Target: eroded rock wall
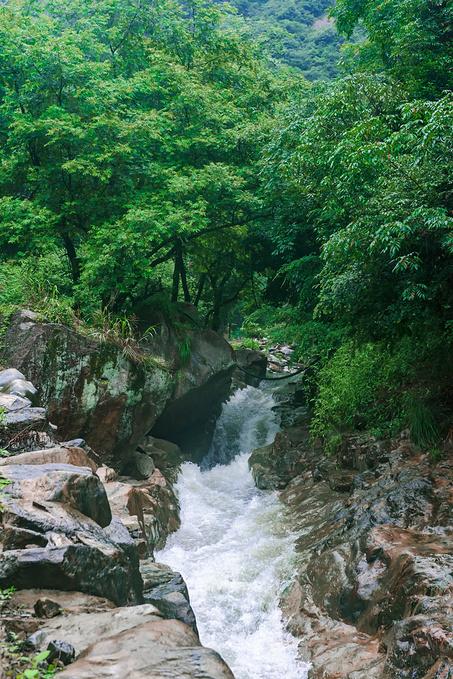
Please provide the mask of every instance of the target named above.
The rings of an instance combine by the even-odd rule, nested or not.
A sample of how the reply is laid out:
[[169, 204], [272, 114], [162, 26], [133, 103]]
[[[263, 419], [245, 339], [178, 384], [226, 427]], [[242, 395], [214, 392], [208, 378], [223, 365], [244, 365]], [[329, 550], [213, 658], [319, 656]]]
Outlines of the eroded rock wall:
[[378, 441], [366, 436], [347, 437], [337, 456], [328, 458], [310, 442], [306, 425], [298, 425], [279, 434], [274, 444], [254, 453], [249, 463], [260, 487], [282, 489], [281, 498], [288, 508], [294, 530], [299, 534], [297, 545], [297, 576], [284, 594], [282, 606], [289, 628], [300, 640], [300, 655], [313, 664], [309, 675], [315, 679], [367, 678], [386, 679], [445, 679], [453, 675], [453, 458], [446, 446], [442, 460], [433, 462], [429, 454], [419, 450], [404, 436], [398, 440]]
[[23, 311], [13, 317], [6, 336], [5, 363], [20, 370], [38, 389], [37, 402], [46, 406], [50, 421], [58, 427], [60, 441], [82, 436], [105, 463], [120, 469], [134, 452], [137, 446], [158, 422], [161, 436], [178, 443], [186, 430], [193, 428], [201, 429], [204, 423], [211, 422], [223, 399], [228, 394], [234, 362], [232, 350], [225, 340], [211, 331], [187, 329], [190, 340], [190, 356], [182, 365], [179, 353], [179, 340], [169, 326], [162, 323], [139, 360], [133, 359], [124, 350], [112, 343], [101, 342], [62, 325], [40, 322], [33, 312]]

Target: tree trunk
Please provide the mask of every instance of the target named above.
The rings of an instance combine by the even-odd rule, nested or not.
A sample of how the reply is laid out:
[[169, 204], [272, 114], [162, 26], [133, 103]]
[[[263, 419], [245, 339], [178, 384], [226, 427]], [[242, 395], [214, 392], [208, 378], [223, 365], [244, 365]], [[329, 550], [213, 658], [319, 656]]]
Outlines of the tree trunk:
[[176, 249], [174, 260], [173, 279], [172, 283], [172, 287], [171, 302], [178, 302], [179, 286], [179, 280], [180, 276], [178, 255]]
[[186, 271], [183, 255], [182, 246], [179, 241], [176, 247], [176, 257], [178, 261], [178, 266], [184, 297], [184, 301], [190, 303], [191, 299], [190, 291], [188, 287]]
[[200, 276], [194, 302], [195, 307], [198, 307], [204, 287], [206, 281], [207, 275], [206, 273], [202, 273]]
[[68, 259], [70, 264], [73, 281], [75, 284], [80, 280], [80, 274], [81, 274], [79, 261], [74, 244], [72, 240], [67, 234], [63, 234], [62, 238]]

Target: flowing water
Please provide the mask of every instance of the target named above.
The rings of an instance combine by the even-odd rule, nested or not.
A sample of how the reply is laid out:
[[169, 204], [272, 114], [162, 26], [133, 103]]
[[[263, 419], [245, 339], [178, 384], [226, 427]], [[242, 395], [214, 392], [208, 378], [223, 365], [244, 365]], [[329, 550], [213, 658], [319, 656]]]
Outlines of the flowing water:
[[201, 468], [191, 463], [184, 464], [176, 487], [181, 507], [181, 528], [170, 537], [164, 550], [156, 555], [157, 560], [168, 564], [183, 575], [187, 583], [202, 643], [218, 651], [231, 667], [236, 679], [305, 679], [308, 667], [297, 660], [297, 641], [285, 631], [278, 603], [280, 591], [293, 572], [294, 538], [285, 524], [283, 509], [275, 493], [263, 492], [255, 488], [248, 466], [248, 456], [253, 449], [272, 441], [278, 429], [278, 421], [272, 409], [274, 403], [272, 394], [249, 387], [235, 393], [224, 406], [218, 422], [211, 450]]

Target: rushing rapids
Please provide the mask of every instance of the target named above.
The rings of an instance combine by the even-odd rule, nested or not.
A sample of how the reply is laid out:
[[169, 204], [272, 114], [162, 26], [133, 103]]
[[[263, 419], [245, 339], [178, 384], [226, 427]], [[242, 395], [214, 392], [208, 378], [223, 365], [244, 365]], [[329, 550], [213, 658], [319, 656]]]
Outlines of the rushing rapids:
[[200, 633], [202, 643], [219, 651], [231, 667], [237, 679], [300, 679], [306, 675], [306, 666], [297, 659], [297, 642], [284, 628], [278, 603], [281, 591], [293, 571], [294, 555], [294, 537], [287, 528], [282, 507], [276, 495], [256, 490], [248, 468], [248, 458], [252, 449], [270, 442], [278, 430], [278, 420], [272, 409], [274, 402], [272, 394], [249, 387], [235, 393], [225, 405], [218, 422], [212, 447], [201, 468], [191, 463], [184, 464], [177, 486], [181, 509], [182, 526], [168, 541], [164, 550], [157, 555], [158, 560], [181, 572], [187, 582]]

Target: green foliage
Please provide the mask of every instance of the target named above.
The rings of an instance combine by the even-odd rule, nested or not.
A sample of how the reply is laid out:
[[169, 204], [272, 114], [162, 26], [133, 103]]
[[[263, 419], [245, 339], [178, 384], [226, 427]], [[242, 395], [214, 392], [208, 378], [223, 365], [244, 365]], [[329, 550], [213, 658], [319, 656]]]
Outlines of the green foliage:
[[9, 601], [16, 590], [14, 586], [12, 586], [2, 589], [0, 587], [0, 609]]
[[453, 241], [451, 180], [453, 112], [451, 92], [451, 3], [426, 0], [338, 0], [331, 14], [346, 37], [359, 29], [363, 39], [343, 49], [345, 74], [329, 83], [313, 83], [262, 58], [263, 47], [301, 69], [311, 81], [337, 73], [332, 62], [340, 41], [327, 17], [331, 0], [236, 0], [235, 7], [249, 19], [244, 23], [230, 7], [203, 0], [158, 0], [138, 4], [133, 0], [18, 0], [0, 4], [0, 315], [4, 320], [18, 306], [29, 306], [50, 320], [72, 324], [118, 346], [138, 361], [155, 322], [167, 317], [178, 336], [182, 366], [191, 358], [188, 327], [181, 328], [181, 299], [199, 308], [196, 322], [222, 331], [233, 317], [247, 339], [266, 338], [295, 345], [295, 359], [312, 364], [310, 394], [316, 394], [314, 433], [335, 442], [343, 429], [410, 427], [419, 444], [432, 446], [444, 427], [451, 404], [449, 381], [453, 343]]
[[312, 435], [323, 439], [332, 447], [332, 441], [338, 442], [340, 434], [357, 430], [372, 430], [379, 436], [389, 436], [409, 427], [412, 440], [418, 445], [430, 448], [439, 443], [444, 419], [448, 422], [448, 413], [443, 412], [443, 405], [448, 397], [450, 380], [453, 368], [451, 353], [436, 333], [424, 333], [418, 336], [403, 338], [393, 345], [384, 345], [380, 343], [365, 343], [355, 344], [350, 341], [342, 345], [320, 370], [318, 377], [319, 389], [314, 408]]
[[[204, 0], [177, 1], [164, 0], [138, 5], [132, 0], [45, 0], [21, 1], [0, 5], [0, 149], [0, 264], [10, 267], [57, 252], [71, 279], [65, 296], [87, 318], [97, 309], [107, 307], [119, 314], [133, 314], [144, 299], [164, 290], [177, 302], [182, 287], [185, 301], [195, 295], [213, 326], [222, 323], [220, 310], [233, 302], [250, 276], [250, 257], [245, 254], [246, 226], [261, 206], [254, 193], [257, 177], [253, 169], [274, 105], [284, 97], [289, 77], [277, 78], [258, 55], [256, 46], [242, 35], [229, 13]], [[39, 295], [49, 297], [43, 312], [63, 317], [66, 309], [56, 307], [52, 284], [48, 281]], [[28, 285], [15, 276], [14, 286], [1, 294], [15, 303], [28, 295]]]
[[260, 350], [260, 346], [259, 341], [250, 337], [243, 337], [234, 345], [236, 349], [243, 348], [244, 348], [252, 350]]
[[277, 308], [265, 304], [258, 309], [248, 315], [243, 321], [242, 330], [248, 337], [265, 337], [275, 343], [290, 343], [294, 348], [294, 359], [301, 362], [325, 361], [332, 351], [339, 346], [342, 336], [341, 330], [323, 322], [311, 319], [296, 307], [287, 305]]
[[192, 351], [191, 340], [190, 335], [186, 335], [182, 340], [179, 345], [178, 351], [179, 355], [180, 364], [183, 366], [187, 365], [190, 361]]
[[[47, 651], [43, 651], [33, 656], [29, 661], [31, 666], [26, 668], [21, 673], [17, 675], [17, 679], [51, 679], [55, 675], [57, 668], [54, 664], [46, 662], [51, 652]], [[27, 661], [27, 658], [23, 659]]]
[[[8, 643], [4, 645], [2, 656], [4, 661], [8, 663], [7, 674], [9, 677], [13, 671], [16, 679], [52, 679], [58, 670], [57, 664], [47, 662], [51, 651], [43, 651], [33, 655], [25, 655], [29, 648], [15, 633], [11, 632], [8, 635]], [[2, 591], [9, 592], [8, 600], [15, 589], [12, 587]]]
[[71, 295], [71, 283], [68, 264], [63, 251], [52, 249], [41, 256], [29, 256], [18, 259], [11, 259], [0, 263], [0, 314], [6, 314], [19, 306], [25, 306], [41, 312], [51, 320], [71, 323], [73, 316], [72, 308], [73, 302]]
[[379, 0], [337, 0], [333, 12], [338, 24], [339, 31], [351, 36], [355, 27], [360, 23], [365, 27], [368, 37], [362, 44], [351, 48], [349, 57], [356, 67], [372, 71], [385, 70], [402, 82], [413, 92], [425, 96], [439, 95], [444, 89], [451, 88], [451, 66], [453, 54], [452, 40], [453, 10], [451, 3], [446, 0], [435, 2], [428, 0], [389, 0], [384, 4]]
[[11, 483], [10, 479], [3, 477], [0, 473], [0, 511], [2, 510], [3, 506], [1, 501], [2, 499], [2, 490], [4, 490], [7, 486], [11, 484]]
[[262, 45], [274, 56], [292, 67], [299, 69], [308, 80], [331, 79], [338, 74], [337, 66], [340, 56], [340, 49], [343, 39], [337, 32], [333, 21], [329, 16], [329, 11], [333, 5], [332, 0], [233, 0], [233, 4], [246, 19], [251, 31], [259, 37]]
[[405, 395], [403, 409], [406, 416], [412, 439], [415, 443], [428, 448], [438, 443], [440, 439], [440, 433], [438, 423], [435, 418], [434, 412], [432, 407], [409, 392]]
[[156, 331], [154, 327], [150, 326], [143, 331], [140, 330], [136, 318], [116, 315], [104, 308], [105, 309], [98, 310], [91, 316], [89, 325], [81, 323], [78, 324], [79, 331], [93, 338], [99, 342], [112, 344], [120, 348], [124, 356], [135, 362], [141, 363], [145, 362], [150, 358], [144, 353], [143, 348], [154, 336]]
[[368, 343], [357, 348], [351, 343], [347, 343], [339, 349], [320, 371], [319, 378], [319, 394], [316, 401], [311, 435], [329, 440], [346, 431], [361, 430], [381, 426], [385, 423], [393, 420], [397, 414], [397, 400], [394, 393], [389, 394], [387, 390], [389, 385], [394, 385], [398, 371], [388, 351], [377, 345]]
[[[451, 92], [446, 91], [452, 58], [448, 4], [412, 0], [386, 3], [338, 0], [334, 13], [340, 29], [348, 34], [362, 21], [368, 33], [367, 40], [345, 51], [345, 60], [353, 73], [327, 86], [317, 86], [283, 106], [262, 162], [263, 198], [274, 212], [265, 234], [273, 251], [274, 278], [268, 283], [267, 298], [280, 310], [282, 297], [301, 315], [295, 327], [317, 322], [331, 328], [333, 342], [320, 356], [319, 392], [315, 402], [313, 433], [336, 445], [343, 430], [373, 428], [383, 434], [409, 425], [416, 443], [433, 446], [445, 428], [452, 399], [447, 385], [453, 375], [451, 320], [453, 304], [453, 271], [451, 179], [453, 118]], [[439, 355], [445, 364], [442, 372]]]

